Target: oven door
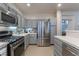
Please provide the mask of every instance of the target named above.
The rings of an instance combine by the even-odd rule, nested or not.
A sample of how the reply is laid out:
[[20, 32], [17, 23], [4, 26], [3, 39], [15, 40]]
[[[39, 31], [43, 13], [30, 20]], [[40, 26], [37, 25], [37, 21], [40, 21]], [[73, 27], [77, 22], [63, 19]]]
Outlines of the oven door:
[[24, 52], [24, 38], [21, 38], [21, 39], [17, 41], [12, 44], [10, 44], [10, 55], [13, 56], [21, 56]]

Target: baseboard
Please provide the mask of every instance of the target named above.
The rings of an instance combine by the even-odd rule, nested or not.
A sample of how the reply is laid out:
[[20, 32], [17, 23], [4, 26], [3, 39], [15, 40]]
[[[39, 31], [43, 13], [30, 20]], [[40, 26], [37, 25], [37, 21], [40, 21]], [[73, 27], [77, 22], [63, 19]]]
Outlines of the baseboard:
[[51, 44], [49, 45], [53, 45], [55, 44]]
[[38, 45], [36, 44], [28, 44], [31, 45]]

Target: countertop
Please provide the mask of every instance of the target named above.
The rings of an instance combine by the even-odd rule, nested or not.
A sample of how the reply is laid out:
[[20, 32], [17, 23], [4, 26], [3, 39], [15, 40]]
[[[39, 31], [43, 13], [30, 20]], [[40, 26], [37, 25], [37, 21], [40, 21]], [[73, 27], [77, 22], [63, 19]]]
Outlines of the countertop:
[[66, 32], [74, 32], [79, 33], [79, 30], [66, 30]]
[[79, 38], [77, 38], [66, 36], [56, 36], [54, 37], [72, 46], [78, 49], [79, 49]]
[[0, 42], [0, 48], [7, 46], [8, 42]]
[[20, 34], [11, 34], [14, 36], [25, 36], [29, 34], [38, 34], [36, 33], [22, 33]]

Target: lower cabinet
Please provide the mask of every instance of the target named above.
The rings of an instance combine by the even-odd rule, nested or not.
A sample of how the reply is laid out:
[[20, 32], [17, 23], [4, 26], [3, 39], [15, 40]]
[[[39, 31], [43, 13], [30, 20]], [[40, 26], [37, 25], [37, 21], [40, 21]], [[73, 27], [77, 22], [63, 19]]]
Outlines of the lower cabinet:
[[37, 44], [37, 34], [26, 34], [28, 35], [24, 36], [25, 40], [24, 39], [25, 45], [25, 50], [29, 45], [30, 44]]
[[59, 39], [55, 39], [54, 42], [54, 56], [62, 56], [62, 43]]
[[25, 41], [25, 50], [29, 45], [29, 34], [25, 36], [24, 35]]
[[79, 49], [76, 48], [66, 43], [63, 43], [62, 48], [63, 46], [62, 51], [62, 55], [65, 56], [79, 56]]
[[37, 44], [37, 34], [29, 34], [29, 44]]
[[67, 43], [60, 40], [56, 38], [55, 37], [54, 44], [54, 56], [79, 56], [79, 49]]

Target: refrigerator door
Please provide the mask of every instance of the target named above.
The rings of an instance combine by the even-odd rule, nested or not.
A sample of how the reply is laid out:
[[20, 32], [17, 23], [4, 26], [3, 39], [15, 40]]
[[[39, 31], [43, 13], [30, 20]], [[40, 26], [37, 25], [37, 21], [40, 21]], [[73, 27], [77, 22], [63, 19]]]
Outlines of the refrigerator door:
[[38, 43], [37, 41], [38, 46], [42, 46], [43, 44], [43, 40], [42, 40], [44, 36], [44, 22], [40, 21], [38, 21], [38, 41], [37, 39]]
[[40, 21], [38, 23], [38, 44], [37, 42], [38, 46], [49, 46], [50, 45], [49, 32], [49, 27], [48, 22]]

